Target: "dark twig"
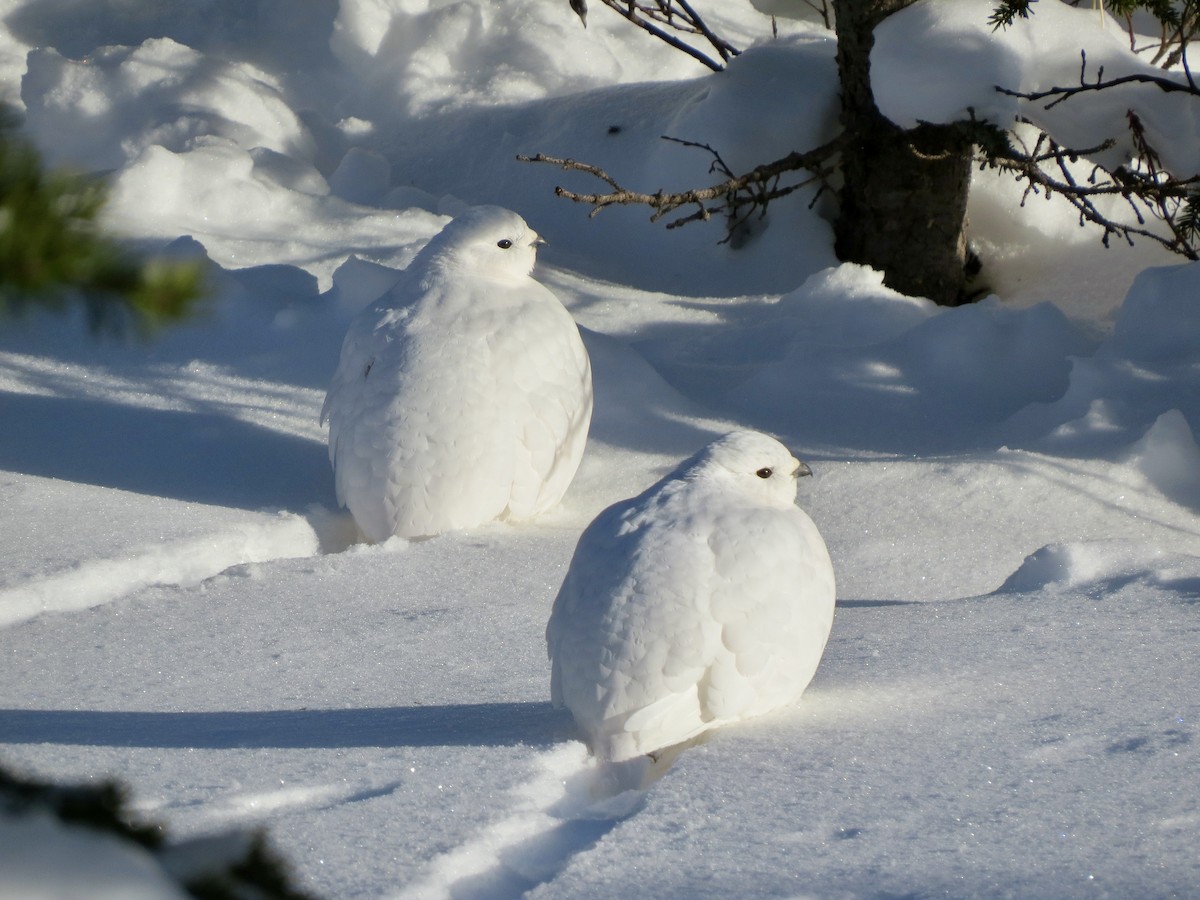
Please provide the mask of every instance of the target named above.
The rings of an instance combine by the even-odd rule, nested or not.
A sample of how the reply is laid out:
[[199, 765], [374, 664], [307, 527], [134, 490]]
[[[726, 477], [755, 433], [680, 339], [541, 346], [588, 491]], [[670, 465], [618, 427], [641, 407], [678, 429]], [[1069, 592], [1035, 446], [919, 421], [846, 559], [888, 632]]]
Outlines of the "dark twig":
[[[650, 221], [656, 221], [680, 208], [694, 205], [696, 209], [693, 213], [670, 222], [667, 227], [672, 228], [694, 221], [708, 220], [715, 213], [734, 215], [745, 206], [764, 211], [769, 203], [814, 182], [823, 182], [835, 170], [830, 161], [839, 151], [842, 143], [841, 137], [806, 153], [794, 152], [773, 162], [762, 165], [742, 175], [734, 175], [717, 152], [707, 145], [673, 138], [665, 138], [681, 144], [704, 149], [715, 157], [711, 170], [728, 176], [724, 181], [708, 187], [673, 193], [660, 190], [652, 194], [627, 189], [600, 168], [590, 164], [540, 154], [516, 157], [519, 161], [552, 164], [567, 170], [584, 172], [606, 183], [613, 190], [603, 193], [579, 193], [559, 186], [554, 189], [557, 196], [593, 206], [590, 217], [611, 205], [643, 205], [655, 210]], [[781, 174], [807, 169], [813, 176], [799, 183], [782, 186], [778, 184]]]
[[[1088, 221], [1102, 228], [1104, 245], [1114, 233], [1131, 243], [1134, 236], [1148, 238], [1191, 260], [1200, 259], [1200, 246], [1194, 226], [1200, 176], [1179, 177], [1164, 169], [1160, 156], [1151, 145], [1139, 116], [1131, 108], [1126, 115], [1133, 151], [1131, 164], [1112, 167], [1097, 166], [1086, 184], [1080, 184], [1072, 173], [1071, 164], [1081, 157], [1090, 157], [1117, 144], [1111, 140], [1098, 147], [1081, 150], [1063, 148], [1042, 131], [1032, 154], [1014, 149], [1006, 141], [983, 149], [984, 164], [993, 164], [1027, 182], [1029, 190], [1062, 195], [1079, 212], [1081, 224]], [[1140, 73], [1105, 79], [1102, 66], [1092, 81], [1088, 81], [1086, 53], [1081, 53], [1080, 85], [1033, 92], [1020, 92], [997, 86], [997, 92], [1033, 102], [1053, 98], [1043, 107], [1047, 110], [1081, 93], [1100, 91], [1131, 83], [1151, 84], [1166, 92], [1180, 92], [1200, 97], [1200, 92], [1189, 70], [1185, 68], [1186, 82], [1164, 76]], [[1096, 207], [1096, 198], [1116, 195], [1124, 199], [1136, 219], [1136, 225], [1116, 221]], [[1148, 216], [1158, 220], [1167, 229], [1168, 235], [1145, 228]]]
[[740, 51], [711, 31], [687, 0], [674, 0], [685, 13], [699, 33], [703, 35], [718, 52], [724, 61], [728, 61], [731, 56], [738, 55]]
[[1029, 92], [1017, 91], [1000, 86], [995, 86], [996, 91], [1005, 95], [1034, 102], [1050, 98], [1055, 98], [1044, 108], [1049, 109], [1080, 93], [1106, 90], [1123, 84], [1138, 83], [1151, 84], [1166, 92], [1181, 92], [1200, 96], [1200, 89], [1193, 83], [1189, 71], [1187, 83], [1167, 77], [1143, 73], [1135, 73], [1106, 80], [1103, 79], [1103, 67], [1099, 69], [1096, 80], [1089, 83], [1086, 79], [1086, 54], [1081, 52], [1082, 61], [1079, 86], [1067, 87], [1056, 86], [1045, 90]]
[[717, 150], [707, 144], [663, 135], [661, 139], [688, 147], [702, 149], [712, 155], [714, 160], [709, 169], [709, 173], [719, 173], [725, 175], [727, 179], [733, 179], [737, 177], [725, 162]]
[[[1031, 194], [1063, 196], [1077, 211], [1081, 222], [1099, 226], [1105, 246], [1114, 233], [1131, 244], [1134, 237], [1146, 237], [1192, 260], [1200, 259], [1200, 176], [1180, 178], [1164, 170], [1134, 111], [1127, 116], [1133, 147], [1133, 164], [1109, 169], [1097, 164], [1085, 180], [1076, 175], [1078, 161], [1115, 148], [1114, 139], [1086, 149], [1064, 148], [1040, 130], [1032, 150], [1013, 147], [1011, 133], [976, 119], [956, 123], [966, 141], [976, 146], [979, 165], [997, 167], [1025, 183], [1022, 206]], [[715, 149], [706, 144], [672, 138], [665, 139], [706, 151], [714, 158], [708, 172], [725, 178], [712, 186], [671, 193], [661, 190], [652, 194], [629, 190], [597, 166], [545, 155], [516, 157], [523, 161], [547, 163], [593, 176], [609, 187], [607, 192], [581, 193], [557, 186], [556, 195], [591, 206], [590, 217], [611, 205], [644, 205], [653, 209], [652, 222], [683, 208], [693, 210], [667, 224], [671, 228], [725, 213], [730, 234], [755, 213], [765, 215], [769, 203], [816, 183], [812, 205], [828, 190], [845, 135], [806, 153], [796, 152], [737, 176]], [[1141, 72], [1107, 79], [1101, 66], [1089, 82], [1087, 53], [1080, 53], [1079, 85], [1027, 92], [996, 86], [997, 92], [1032, 102], [1048, 101], [1046, 110], [1075, 96], [1131, 84], [1150, 84], [1162, 90], [1200, 96], [1200, 90], [1184, 54], [1196, 26], [1197, 0], [1186, 0], [1170, 39], [1178, 45], [1166, 65], [1182, 59], [1184, 79]], [[687, 0], [599, 0], [629, 21], [719, 72], [723, 64], [668, 31], [703, 36], [725, 62], [738, 51], [710, 30]], [[1011, 24], [1015, 16], [1026, 17], [1034, 0], [1005, 0], [992, 21], [998, 28]], [[1096, 204], [1106, 197], [1120, 197], [1129, 207], [1137, 224], [1116, 221]], [[806, 169], [812, 175], [796, 183], [781, 184], [782, 175]], [[827, 18], [829, 0], [802, 0]], [[569, 0], [581, 17], [586, 13], [587, 0]], [[1162, 224], [1156, 231], [1146, 227], [1150, 217]], [[1162, 47], [1168, 43], [1165, 21]]]
[[[1191, 260], [1200, 259], [1194, 236], [1187, 225], [1190, 202], [1200, 184], [1200, 175], [1182, 180], [1162, 171], [1158, 158], [1139, 130], [1140, 124], [1135, 115], [1130, 118], [1130, 126], [1142, 165], [1141, 170], [1121, 167], [1109, 172], [1097, 166], [1087, 184], [1079, 183], [1070, 166], [1079, 159], [1113, 147], [1116, 141], [1110, 140], [1096, 147], [1080, 150], [1064, 148], [1043, 132], [1039, 133], [1034, 149], [1030, 151], [990, 144], [981, 149], [981, 166], [994, 166], [1026, 182], [1026, 193], [1058, 194], [1073, 206], [1079, 215], [1081, 224], [1089, 222], [1103, 229], [1102, 241], [1107, 246], [1113, 234], [1132, 244], [1134, 237], [1148, 238]], [[1116, 221], [1096, 207], [1096, 199], [1119, 195], [1129, 204], [1137, 220], [1137, 226]], [[1169, 237], [1147, 228], [1143, 209], [1162, 222], [1170, 232]]]
[[670, 32], [675, 31], [702, 36], [715, 50], [720, 59], [725, 62], [740, 52], [736, 47], [712, 31], [687, 0], [657, 0], [652, 4], [635, 0], [599, 0], [605, 5], [638, 27], [675, 48], [687, 54], [714, 71], [724, 70], [724, 64]]
[[832, 12], [829, 4], [829, 0], [802, 0], [805, 4], [821, 16], [824, 28], [832, 30], [834, 25], [832, 18]]

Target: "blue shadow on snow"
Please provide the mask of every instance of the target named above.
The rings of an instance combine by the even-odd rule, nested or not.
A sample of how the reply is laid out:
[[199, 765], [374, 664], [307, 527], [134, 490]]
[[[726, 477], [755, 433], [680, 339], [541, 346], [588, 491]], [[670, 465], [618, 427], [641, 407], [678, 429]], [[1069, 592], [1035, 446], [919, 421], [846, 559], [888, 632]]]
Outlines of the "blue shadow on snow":
[[514, 745], [549, 746], [572, 736], [571, 715], [543, 701], [345, 709], [314, 709], [251, 711], [177, 712], [0, 709], [0, 743], [21, 744], [45, 743], [96, 746], [181, 749], [330, 749], [359, 747], [510, 746]]
[[284, 509], [299, 513], [315, 502], [336, 509], [326, 448], [322, 443], [262, 428], [217, 412], [159, 410], [94, 400], [0, 393], [0, 421], [4, 421], [4, 433], [0, 440], [0, 469], [193, 502], [244, 509]]

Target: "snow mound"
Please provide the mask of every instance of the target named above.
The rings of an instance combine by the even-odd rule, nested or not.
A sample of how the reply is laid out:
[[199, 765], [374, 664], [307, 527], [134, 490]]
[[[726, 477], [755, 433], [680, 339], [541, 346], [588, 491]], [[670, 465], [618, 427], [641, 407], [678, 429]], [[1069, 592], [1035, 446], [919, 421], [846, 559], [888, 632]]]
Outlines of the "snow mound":
[[1200, 448], [1187, 421], [1179, 410], [1173, 409], [1162, 414], [1141, 439], [1134, 445], [1129, 461], [1132, 467], [1141, 472], [1149, 483], [1166, 496], [1184, 505], [1200, 508]]
[[1055, 3], [1039, 3], [1027, 19], [1017, 18], [1010, 27], [993, 31], [988, 21], [996, 5], [994, 0], [925, 0], [887, 18], [876, 30], [872, 58], [872, 83], [879, 110], [903, 128], [915, 127], [919, 122], [946, 123], [980, 117], [1007, 129], [1020, 116], [1051, 133], [1062, 146], [1084, 150], [1114, 138], [1114, 147], [1092, 154], [1093, 159], [1111, 167], [1127, 161], [1135, 151], [1125, 115], [1133, 109], [1144, 126], [1148, 143], [1159, 151], [1166, 168], [1183, 178], [1200, 171], [1200, 131], [1195, 100], [1184, 91], [1168, 93], [1151, 83], [1126, 85], [1106, 93], [1048, 107], [1049, 100], [1025, 101], [997, 91], [996, 87], [1025, 92], [1080, 85], [1081, 52], [1087, 55], [1086, 79], [1091, 83], [1102, 70], [1105, 80], [1132, 74], [1171, 77], [1131, 51], [1125, 29], [1107, 23], [1103, 12]]
[[[834, 58], [836, 42], [831, 36], [804, 35], [751, 47], [730, 61], [724, 73], [696, 81], [699, 90], [660, 128], [664, 136], [711, 145], [735, 173], [742, 173], [795, 151], [814, 148], [834, 137], [838, 133], [839, 97]], [[694, 186], [709, 161], [702, 151], [666, 142], [653, 143], [645, 168], [644, 183], [655, 188], [683, 189]], [[764, 107], [748, 98], [769, 98], [781, 108], [805, 110], [803, 115], [783, 117], [764, 114]]]
[[503, 7], [479, 3], [390, 3], [375, 1], [342, 3], [330, 46], [340, 61], [363, 81], [365, 97], [373, 92], [402, 102], [408, 115], [479, 105], [512, 103], [595, 85], [595, 78], [616, 79], [621, 64], [601, 36], [586, 34], [567, 8], [555, 8], [548, 4], [507, 4]]
[[[1019, 89], [1022, 81], [1022, 61], [1033, 49], [1034, 32], [1027, 28], [1002, 32], [997, 39], [988, 33], [989, 1], [956, 0], [952, 2], [922, 2], [887, 18], [875, 29], [871, 63], [872, 86], [878, 108], [894, 122], [904, 128], [913, 128], [921, 121], [942, 123], [967, 119], [973, 109], [978, 116], [1007, 124], [1016, 119], [1017, 100], [994, 92], [995, 84]], [[931, 79], [928, 66], [935, 66], [939, 72], [956, 71], [960, 77]]]
[[1113, 334], [1089, 356], [1077, 356], [1070, 361], [1069, 387], [1050, 404], [1033, 404], [1017, 413], [1004, 429], [1009, 438], [1019, 444], [1053, 452], [1079, 454], [1120, 451], [1146, 432], [1164, 413], [1174, 410], [1193, 430], [1200, 421], [1200, 367], [1195, 360], [1195, 348], [1200, 345], [1200, 305], [1194, 301], [1200, 291], [1200, 266], [1192, 263], [1148, 269], [1138, 274], [1116, 318]]
[[814, 275], [777, 303], [743, 304], [716, 328], [673, 341], [650, 341], [638, 346], [668, 378], [684, 382], [706, 369], [718, 407], [750, 418], [747, 423], [762, 430], [801, 436], [805, 441], [901, 452], [958, 449], [997, 442], [997, 426], [1031, 403], [1051, 401], [1067, 390], [1071, 356], [1091, 345], [1056, 307], [1044, 303], [1022, 311], [1010, 308], [993, 298], [949, 311], [926, 300], [905, 297], [883, 285], [881, 274], [865, 267], [846, 264]]
[[50, 47], [32, 51], [21, 92], [27, 109], [27, 127], [52, 162], [90, 170], [114, 169], [137, 157], [145, 148], [156, 145], [179, 153], [200, 135], [223, 136], [245, 149], [264, 147], [296, 159], [312, 160], [316, 146], [300, 120], [283, 99], [278, 85], [265, 73], [249, 65], [216, 59], [166, 38], [154, 38], [136, 47], [106, 47], [81, 61], [69, 60]]
[[862, 265], [847, 263], [825, 269], [811, 276], [798, 288], [780, 298], [779, 308], [795, 321], [794, 339], [811, 345], [864, 346], [892, 339], [938, 314], [939, 308], [927, 299], [906, 296], [884, 285], [883, 273]]
[[[248, 242], [271, 244], [276, 250], [275, 262], [299, 264], [317, 276], [322, 290], [331, 286], [332, 271], [345, 261], [348, 252], [370, 253], [388, 264], [405, 265], [415, 254], [416, 247], [440, 228], [440, 218], [423, 210], [366, 210], [333, 194], [324, 179], [313, 168], [261, 148], [247, 150], [224, 138], [208, 136], [191, 141], [188, 149], [177, 152], [157, 144], [149, 146], [115, 177], [111, 198], [104, 214], [111, 226], [129, 236], [147, 239], [173, 237], [181, 233], [199, 240], [213, 261], [229, 268], [240, 268], [255, 258], [247, 252]], [[342, 189], [358, 195], [342, 180]]]
[[291, 514], [283, 514], [259, 524], [241, 524], [225, 532], [130, 551], [118, 558], [87, 560], [66, 571], [36, 578], [0, 591], [0, 627], [27, 620], [45, 612], [60, 612], [92, 608], [107, 603], [151, 585], [194, 585], [235, 565], [316, 555], [320, 546], [317, 534], [305, 519]]
[[[398, 103], [405, 114], [412, 116], [484, 106], [504, 106], [573, 93], [608, 84], [686, 78], [708, 71], [696, 61], [647, 36], [630, 52], [628, 23], [600, 8], [594, 10], [585, 29], [566, 3], [547, 3], [542, 0], [514, 0], [501, 4], [472, 0], [345, 0], [340, 5], [330, 46], [336, 58], [358, 81], [357, 109], [369, 118]], [[770, 33], [770, 18], [743, 4], [727, 4], [725, 9], [705, 10], [706, 19], [715, 31], [743, 48], [754, 38]], [[797, 28], [785, 22], [784, 31]]]
[[1153, 547], [1124, 540], [1113, 539], [1097, 541], [1062, 543], [1044, 546], [1027, 557], [1018, 569], [997, 589], [996, 593], [1032, 593], [1051, 587], [1062, 589], [1079, 589], [1095, 585], [1136, 580], [1153, 570], [1155, 561], [1163, 556], [1162, 552]]
[[1113, 338], [1102, 351], [1102, 355], [1145, 363], [1166, 364], [1181, 363], [1195, 371], [1196, 348], [1200, 345], [1200, 304], [1196, 301], [1200, 293], [1200, 266], [1194, 262], [1180, 265], [1149, 268], [1138, 274], [1116, 318]]

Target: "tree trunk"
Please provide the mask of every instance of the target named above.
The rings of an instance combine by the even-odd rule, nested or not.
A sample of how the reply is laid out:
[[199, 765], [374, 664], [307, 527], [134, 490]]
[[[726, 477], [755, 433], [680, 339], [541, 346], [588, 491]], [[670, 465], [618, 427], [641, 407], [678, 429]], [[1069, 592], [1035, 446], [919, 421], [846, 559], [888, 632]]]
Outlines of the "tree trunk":
[[875, 25], [915, 0], [835, 0], [838, 39], [837, 60], [842, 91], [841, 120], [848, 142], [842, 153], [843, 184], [835, 230], [835, 251], [841, 260], [865, 264], [882, 271], [886, 285], [906, 294], [927, 297], [942, 305], [958, 305], [965, 297], [967, 251], [965, 225], [973, 145], [955, 126], [922, 126], [906, 132], [887, 120], [876, 108], [870, 81], [869, 61]]

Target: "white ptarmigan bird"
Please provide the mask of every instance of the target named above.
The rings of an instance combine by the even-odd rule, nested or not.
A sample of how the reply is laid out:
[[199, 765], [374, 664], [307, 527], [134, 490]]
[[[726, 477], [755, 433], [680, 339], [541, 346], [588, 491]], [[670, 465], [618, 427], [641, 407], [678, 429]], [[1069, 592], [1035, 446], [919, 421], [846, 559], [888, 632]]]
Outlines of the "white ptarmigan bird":
[[829, 553], [813, 521], [795, 505], [798, 478], [812, 472], [775, 439], [756, 432], [736, 431], [714, 441], [642, 494], [607, 508], [582, 533], [545, 632], [552, 666], [552, 703], [569, 708], [597, 758], [614, 763], [671, 747], [716, 727], [766, 713], [796, 701], [814, 676], [834, 618], [835, 580]]
[[516, 213], [497, 207], [480, 205], [455, 218], [421, 250], [393, 289], [358, 315], [350, 325], [320, 418], [329, 420], [329, 451], [339, 503], [348, 508], [363, 535], [374, 542], [396, 535], [411, 539], [472, 527], [497, 519], [528, 520], [558, 503], [572, 480], [583, 455], [592, 409], [591, 367], [575, 321], [554, 294], [530, 276], [541, 239]]

